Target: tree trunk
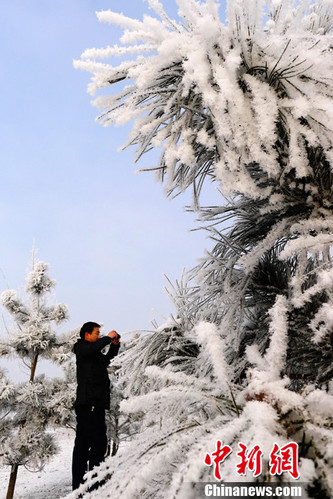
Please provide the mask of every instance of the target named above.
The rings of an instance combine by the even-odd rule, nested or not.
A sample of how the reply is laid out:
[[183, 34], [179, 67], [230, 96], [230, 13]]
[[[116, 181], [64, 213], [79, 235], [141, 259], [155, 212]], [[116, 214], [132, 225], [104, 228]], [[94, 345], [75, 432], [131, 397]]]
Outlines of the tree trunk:
[[[7, 492], [6, 499], [12, 499], [14, 495], [14, 491], [17, 478], [18, 468], [19, 464], [13, 464], [11, 467], [11, 471], [9, 481]], [[34, 380], [35, 373], [38, 359], [38, 353], [33, 359], [31, 366], [30, 375], [30, 382], [33, 382]], [[26, 421], [22, 421], [21, 424], [21, 429], [24, 425]]]
[[34, 380], [35, 373], [38, 359], [38, 353], [34, 358], [31, 365], [30, 378], [30, 382], [33, 382]]
[[119, 448], [119, 446], [117, 442], [112, 441], [112, 446], [111, 455], [112, 457], [116, 455]]
[[14, 464], [11, 466], [11, 470], [9, 482], [7, 492], [6, 499], [12, 499], [14, 495], [14, 491], [17, 477], [18, 467], [20, 465], [16, 464]]
[[115, 417], [115, 430], [116, 440], [112, 442], [111, 456], [115, 456], [118, 450], [119, 446], [118, 434], [119, 422], [118, 413]]

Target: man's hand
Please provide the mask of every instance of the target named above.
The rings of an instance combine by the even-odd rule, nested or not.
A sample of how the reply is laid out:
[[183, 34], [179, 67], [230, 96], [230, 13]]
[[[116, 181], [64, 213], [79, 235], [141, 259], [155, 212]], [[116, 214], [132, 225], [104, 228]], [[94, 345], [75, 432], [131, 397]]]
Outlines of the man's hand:
[[113, 331], [109, 332], [107, 336], [108, 336], [113, 340], [112, 343], [116, 345], [118, 345], [120, 341], [120, 337], [116, 331], [115, 330], [111, 330]]
[[108, 336], [112, 339], [114, 339], [118, 338], [118, 335], [116, 331], [115, 330], [111, 330], [113, 331], [109, 332], [107, 336]]

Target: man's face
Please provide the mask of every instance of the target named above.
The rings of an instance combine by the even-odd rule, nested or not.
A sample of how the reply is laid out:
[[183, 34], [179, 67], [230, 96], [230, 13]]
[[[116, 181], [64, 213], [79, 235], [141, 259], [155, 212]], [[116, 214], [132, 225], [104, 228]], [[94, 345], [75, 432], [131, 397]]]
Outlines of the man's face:
[[90, 333], [85, 332], [85, 340], [90, 342], [94, 342], [98, 339], [100, 338], [100, 328], [98, 327], [94, 327], [93, 331]]

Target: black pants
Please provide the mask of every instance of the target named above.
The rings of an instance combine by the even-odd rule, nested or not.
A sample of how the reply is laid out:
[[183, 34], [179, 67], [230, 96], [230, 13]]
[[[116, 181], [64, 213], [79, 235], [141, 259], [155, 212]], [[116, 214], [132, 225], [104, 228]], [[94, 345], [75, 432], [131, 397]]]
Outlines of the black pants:
[[99, 465], [104, 459], [107, 447], [107, 442], [105, 418], [105, 409], [100, 407], [78, 406], [75, 408], [77, 421], [76, 436], [73, 452], [72, 469], [72, 484], [73, 490], [79, 487], [83, 482], [84, 473], [93, 469], [93, 467]]

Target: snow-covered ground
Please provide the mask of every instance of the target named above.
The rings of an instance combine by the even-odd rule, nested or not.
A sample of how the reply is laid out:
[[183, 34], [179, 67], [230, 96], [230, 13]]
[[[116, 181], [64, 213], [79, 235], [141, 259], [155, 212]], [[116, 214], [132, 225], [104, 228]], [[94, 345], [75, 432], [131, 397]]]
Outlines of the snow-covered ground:
[[[42, 471], [38, 472], [30, 472], [23, 467], [19, 468], [15, 490], [14, 499], [58, 499], [63, 497], [71, 491], [71, 468], [72, 452], [75, 435], [73, 430], [62, 429], [57, 431], [57, 442], [59, 447], [59, 451], [48, 463]], [[0, 499], [4, 499], [6, 495], [10, 471], [10, 467], [0, 467]]]

